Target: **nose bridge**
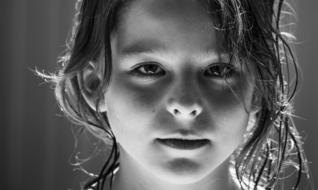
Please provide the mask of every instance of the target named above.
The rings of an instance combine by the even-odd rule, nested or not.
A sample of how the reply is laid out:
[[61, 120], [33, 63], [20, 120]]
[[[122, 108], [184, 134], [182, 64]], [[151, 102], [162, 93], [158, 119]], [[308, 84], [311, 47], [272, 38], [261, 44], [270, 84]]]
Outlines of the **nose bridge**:
[[196, 100], [197, 102], [199, 97], [198, 91], [198, 87], [197, 80], [194, 73], [188, 68], [181, 74], [179, 78], [176, 82], [173, 88], [172, 96], [172, 100], [174, 100], [174, 102], [184, 106], [190, 106], [196, 102]]
[[174, 85], [173, 85], [171, 93], [168, 102], [167, 108], [170, 113], [176, 117], [185, 119], [188, 118], [193, 118], [200, 114], [202, 110], [202, 105], [201, 105], [199, 88], [197, 80], [195, 76], [195, 74], [190, 71], [182, 73], [179, 78], [176, 80]]
[[177, 86], [176, 91], [176, 102], [184, 106], [190, 106], [193, 104], [197, 103], [199, 97], [198, 96], [198, 90], [196, 85], [195, 82], [194, 82], [189, 79], [191, 77], [189, 77], [184, 80], [185, 81], [180, 83], [179, 88]]

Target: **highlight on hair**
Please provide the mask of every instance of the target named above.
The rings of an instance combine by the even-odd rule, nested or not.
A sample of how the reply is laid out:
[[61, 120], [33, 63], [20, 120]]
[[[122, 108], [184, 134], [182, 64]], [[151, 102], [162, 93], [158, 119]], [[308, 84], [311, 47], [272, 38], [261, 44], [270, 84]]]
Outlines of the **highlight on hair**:
[[[255, 78], [255, 92], [254, 97], [257, 101], [260, 109], [255, 118], [255, 125], [248, 131], [244, 144], [233, 154], [230, 169], [233, 178], [243, 190], [276, 189], [286, 176], [284, 172], [290, 167], [295, 169], [298, 176], [293, 189], [298, 189], [303, 176], [310, 179], [307, 161], [302, 146], [302, 140], [292, 120], [293, 109], [292, 104], [299, 80], [299, 70], [292, 46], [293, 36], [285, 31], [287, 18], [294, 14], [289, 4], [282, 0], [206, 0], [208, 4], [207, 10], [211, 15], [211, 19], [216, 16], [218, 21], [215, 28], [224, 32], [224, 42], [229, 53], [247, 67], [252, 63], [256, 69]], [[107, 177], [113, 177], [114, 173], [119, 167], [118, 159], [119, 153], [115, 137], [112, 132], [107, 117], [107, 112], [99, 112], [99, 103], [103, 94], [107, 91], [107, 87], [111, 77], [111, 48], [110, 43], [111, 33], [115, 32], [122, 9], [131, 1], [127, 0], [78, 0], [72, 33], [69, 39], [65, 53], [60, 59], [61, 67], [56, 75], [47, 76], [41, 75], [49, 79], [54, 83], [56, 99], [61, 109], [70, 120], [88, 130], [97, 137], [105, 141], [105, 147], [112, 147], [105, 164], [98, 176], [86, 184], [85, 189], [103, 189], [104, 184]], [[95, 110], [88, 105], [83, 96], [83, 72], [84, 68], [88, 66], [91, 61], [96, 61], [103, 57], [104, 62], [100, 67], [103, 79], [100, 83], [92, 85], [95, 89], [89, 93], [94, 93], [97, 97]]]

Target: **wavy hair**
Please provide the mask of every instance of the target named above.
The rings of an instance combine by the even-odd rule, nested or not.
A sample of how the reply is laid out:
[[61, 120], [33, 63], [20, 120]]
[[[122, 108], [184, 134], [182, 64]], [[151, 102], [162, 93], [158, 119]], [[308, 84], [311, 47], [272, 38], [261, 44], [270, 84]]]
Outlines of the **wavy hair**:
[[[292, 46], [293, 36], [285, 30], [289, 16], [294, 14], [290, 6], [283, 0], [207, 0], [208, 4], [207, 10], [211, 15], [211, 19], [217, 17], [218, 22], [215, 27], [224, 33], [224, 43], [228, 52], [242, 64], [254, 64], [256, 69], [255, 76], [255, 92], [254, 97], [260, 106], [260, 111], [256, 114], [254, 124], [246, 135], [246, 140], [233, 155], [230, 168], [233, 178], [242, 189], [274, 189], [284, 177], [284, 171], [290, 167], [295, 168], [298, 176], [293, 189], [298, 189], [303, 173], [310, 179], [306, 158], [302, 146], [302, 141], [292, 119], [293, 110], [292, 106], [293, 100], [299, 81], [299, 70]], [[84, 186], [84, 189], [103, 189], [104, 184], [107, 177], [113, 178], [114, 173], [119, 167], [118, 159], [119, 155], [115, 136], [113, 134], [107, 118], [107, 112], [99, 112], [99, 103], [108, 86], [111, 76], [112, 65], [110, 40], [112, 32], [116, 31], [116, 27], [123, 7], [127, 7], [130, 0], [78, 0], [76, 10], [72, 32], [67, 43], [66, 51], [60, 58], [60, 67], [58, 73], [48, 76], [43, 76], [48, 78], [54, 83], [56, 99], [61, 109], [70, 120], [88, 130], [93, 134], [104, 141], [107, 147], [111, 149], [105, 164], [98, 175]], [[104, 63], [98, 66], [102, 74], [103, 80], [99, 83], [94, 82], [90, 85], [92, 90], [86, 93], [94, 93], [96, 97], [96, 109], [92, 109], [85, 100], [83, 93], [86, 89], [81, 88], [83, 84], [83, 70], [89, 66], [90, 62], [98, 60], [102, 55]]]

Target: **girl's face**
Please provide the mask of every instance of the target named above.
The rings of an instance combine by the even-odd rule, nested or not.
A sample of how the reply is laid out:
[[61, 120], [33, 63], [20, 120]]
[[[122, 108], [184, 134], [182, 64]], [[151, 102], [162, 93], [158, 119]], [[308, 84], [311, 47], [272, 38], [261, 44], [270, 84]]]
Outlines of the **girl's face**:
[[225, 162], [234, 150], [240, 145], [248, 122], [253, 90], [253, 77], [246, 75], [246, 68], [242, 67], [237, 63], [229, 63], [229, 55], [221, 48], [222, 38], [220, 33], [214, 29], [212, 21], [204, 9], [206, 6], [192, 0], [138, 0], [131, 4], [121, 17], [118, 28], [112, 37], [112, 52], [113, 66], [111, 82], [105, 96], [105, 104], [110, 124], [120, 146], [120, 164], [129, 163], [162, 179], [175, 183], [189, 183], [197, 181], [209, 175]]

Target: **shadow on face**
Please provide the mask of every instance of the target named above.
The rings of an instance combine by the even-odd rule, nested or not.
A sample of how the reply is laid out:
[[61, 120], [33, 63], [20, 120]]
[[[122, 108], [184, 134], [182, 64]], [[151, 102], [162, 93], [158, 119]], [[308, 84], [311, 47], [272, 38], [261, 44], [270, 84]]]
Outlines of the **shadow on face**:
[[[222, 38], [220, 33], [214, 29], [212, 20], [201, 3], [191, 0], [141, 0], [131, 3], [122, 16], [117, 30], [112, 37], [112, 54], [113, 64], [112, 79], [106, 95], [105, 101], [111, 126], [124, 154], [121, 155], [121, 162], [126, 163], [133, 163], [134, 171], [140, 171], [144, 168], [153, 175], [171, 182], [181, 178], [186, 183], [197, 181], [209, 175], [228, 158], [241, 142], [245, 131], [249, 116], [245, 108], [250, 106], [253, 90], [252, 82], [246, 82], [253, 77], [245, 76], [245, 70], [237, 63], [231, 61], [228, 53], [222, 50]], [[171, 137], [199, 139], [204, 139], [210, 142], [204, 146], [194, 150], [182, 150], [165, 146], [159, 143], [157, 139], [171, 138]], [[189, 173], [179, 168], [186, 163], [190, 166]], [[124, 172], [125, 164], [121, 167]], [[181, 176], [178, 171], [183, 171]]]

